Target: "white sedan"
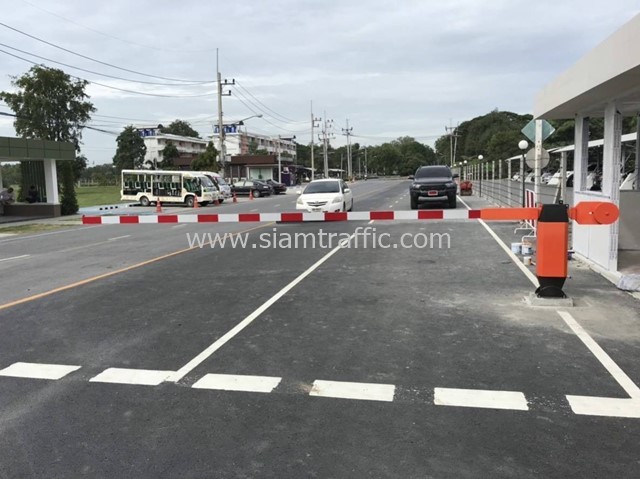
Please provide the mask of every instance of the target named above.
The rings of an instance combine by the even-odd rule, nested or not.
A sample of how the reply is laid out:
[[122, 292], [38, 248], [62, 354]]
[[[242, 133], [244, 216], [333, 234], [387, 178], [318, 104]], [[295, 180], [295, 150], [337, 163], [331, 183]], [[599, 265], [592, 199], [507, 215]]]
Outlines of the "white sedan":
[[343, 180], [339, 179], [322, 179], [320, 180], [315, 180], [308, 184], [297, 200], [296, 209], [311, 212], [330, 212], [351, 211], [353, 207], [353, 196], [351, 190]]

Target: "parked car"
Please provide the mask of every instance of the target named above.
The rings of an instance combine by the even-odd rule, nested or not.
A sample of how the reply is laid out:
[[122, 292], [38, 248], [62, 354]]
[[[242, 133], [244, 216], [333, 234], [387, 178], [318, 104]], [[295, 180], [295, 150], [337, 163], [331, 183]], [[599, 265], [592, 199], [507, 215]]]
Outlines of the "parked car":
[[300, 194], [296, 203], [296, 209], [311, 212], [328, 212], [351, 211], [354, 203], [352, 191], [342, 179], [322, 179], [310, 182]]
[[268, 179], [264, 182], [266, 183], [272, 187], [274, 193], [277, 195], [281, 193], [286, 193], [287, 189], [287, 186], [283, 183], [278, 182], [272, 179]]
[[418, 169], [415, 174], [415, 178], [410, 187], [410, 201], [411, 209], [417, 209], [420, 202], [446, 202], [450, 208], [457, 208], [457, 184], [454, 176], [448, 166], [440, 165], [442, 166], [423, 166]]
[[255, 180], [242, 180], [233, 184], [231, 187], [232, 192], [238, 195], [248, 195], [252, 192], [254, 197], [267, 196], [271, 195], [273, 189], [269, 185], [261, 181]]

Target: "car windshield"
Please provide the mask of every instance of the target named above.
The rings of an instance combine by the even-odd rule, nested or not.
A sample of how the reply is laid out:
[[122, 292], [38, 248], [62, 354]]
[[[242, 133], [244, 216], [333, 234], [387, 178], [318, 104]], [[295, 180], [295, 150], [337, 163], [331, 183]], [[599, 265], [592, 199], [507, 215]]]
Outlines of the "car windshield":
[[445, 167], [428, 167], [426, 168], [422, 168], [418, 169], [415, 175], [415, 179], [422, 178], [435, 178], [452, 177], [452, 174], [449, 168]]
[[340, 192], [339, 182], [335, 181], [322, 181], [324, 182], [310, 183], [304, 191], [304, 194], [325, 193], [336, 193]]
[[227, 184], [223, 178], [221, 177], [216, 177], [216, 179], [217, 183], [221, 186], [223, 186]]
[[207, 187], [213, 187], [215, 186], [209, 177], [203, 176], [197, 178], [200, 180], [202, 186]]

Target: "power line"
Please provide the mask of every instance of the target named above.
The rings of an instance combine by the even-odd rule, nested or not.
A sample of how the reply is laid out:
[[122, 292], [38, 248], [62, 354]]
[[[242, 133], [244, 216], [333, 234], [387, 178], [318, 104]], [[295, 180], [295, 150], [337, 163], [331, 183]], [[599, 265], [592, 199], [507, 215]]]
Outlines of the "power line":
[[[185, 95], [173, 95], [159, 94], [143, 92], [116, 87], [100, 83], [95, 81], [72, 75], [69, 75], [70, 77], [87, 82], [92, 84], [119, 91], [141, 95], [146, 96], [169, 98], [192, 98], [210, 96], [214, 93], [212, 92], [208, 92], [203, 94]], [[0, 49], [0, 52], [34, 65], [39, 65], [38, 63], [22, 57]]]
[[105, 37], [114, 39], [124, 43], [129, 44], [147, 49], [152, 49], [158, 51], [177, 53], [205, 53], [214, 51], [216, 49], [190, 50], [167, 49], [155, 46], [146, 45], [127, 40], [92, 28], [50, 11], [37, 5], [35, 5], [25, 0], [22, 0], [22, 2], [53, 16], [85, 29], [94, 33], [96, 33]]
[[[87, 129], [96, 131], [115, 136], [116, 136], [120, 135], [118, 134], [120, 133], [93, 127], [84, 124], [83, 128], [87, 128]], [[4, 116], [13, 117], [19, 119], [27, 119], [27, 118], [23, 116], [19, 116], [14, 113], [0, 112], [0, 116]]]
[[4, 23], [0, 22], [0, 26], [4, 27], [11, 30], [40, 42], [48, 45], [60, 50], [94, 62], [120, 70], [139, 75], [163, 80], [179, 82], [196, 83], [212, 83], [212, 80], [188, 80], [165, 77], [149, 74], [121, 67], [84, 55], [35, 36], [8, 25]]
[[249, 95], [257, 102], [272, 113], [273, 114], [283, 119], [283, 121], [290, 123], [302, 123], [295, 120], [293, 120], [285, 116], [280, 114], [272, 109], [266, 105], [256, 97], [246, 88], [239, 82], [235, 83], [244, 91]]
[[135, 80], [90, 70], [54, 60], [2, 43], [0, 45], [13, 50], [50, 62], [70, 68], [105, 77], [134, 83], [155, 85], [168, 86], [201, 86], [206, 83], [198, 82], [192, 84], [184, 83], [168, 83], [154, 82], [143, 80]]
[[[274, 127], [287, 132], [294, 133], [301, 133], [307, 130], [293, 130], [285, 128], [274, 123], [270, 121], [263, 116], [259, 118]], [[248, 101], [240, 92], [239, 96], [234, 94], [234, 97], [255, 115], [258, 115], [265, 112], [254, 110], [249, 104], [245, 103], [242, 99], [243, 98]]]

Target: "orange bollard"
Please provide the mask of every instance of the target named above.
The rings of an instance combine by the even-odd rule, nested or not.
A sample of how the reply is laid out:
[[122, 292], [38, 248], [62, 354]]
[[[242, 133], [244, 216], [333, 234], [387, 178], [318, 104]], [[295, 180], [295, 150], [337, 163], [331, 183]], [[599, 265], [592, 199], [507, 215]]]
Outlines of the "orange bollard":
[[194, 196], [193, 208], [200, 208], [200, 205], [199, 204], [196, 196]]
[[253, 200], [254, 199], [253, 192], [251, 189], [249, 195], [249, 200]]
[[235, 191], [233, 193], [233, 203], [237, 203], [237, 197]]
[[214, 203], [215, 206], [219, 206], [220, 204], [218, 197], [218, 195], [216, 195]]
[[159, 197], [156, 202], [156, 213], [162, 213], [162, 208], [161, 203], [159, 199]]

